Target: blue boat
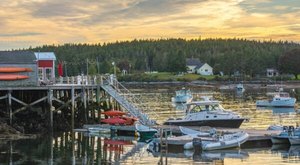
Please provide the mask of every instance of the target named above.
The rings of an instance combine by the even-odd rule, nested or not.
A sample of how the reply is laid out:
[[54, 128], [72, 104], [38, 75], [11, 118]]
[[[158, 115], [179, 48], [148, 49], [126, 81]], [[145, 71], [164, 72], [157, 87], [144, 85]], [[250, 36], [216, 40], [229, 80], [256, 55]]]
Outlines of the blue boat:
[[275, 94], [271, 100], [259, 100], [256, 102], [256, 106], [261, 107], [294, 107], [296, 102], [296, 99], [289, 96], [289, 94], [285, 92], [277, 92], [279, 93], [275, 93]]
[[180, 90], [176, 91], [176, 96], [174, 97], [172, 97], [172, 102], [179, 103], [188, 103], [192, 101], [193, 97], [191, 91], [188, 89], [183, 88]]

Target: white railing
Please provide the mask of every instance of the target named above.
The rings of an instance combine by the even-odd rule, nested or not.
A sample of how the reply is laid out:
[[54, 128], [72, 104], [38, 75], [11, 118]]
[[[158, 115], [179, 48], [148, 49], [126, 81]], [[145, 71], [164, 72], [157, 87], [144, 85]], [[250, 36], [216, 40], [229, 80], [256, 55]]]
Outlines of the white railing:
[[142, 123], [147, 125], [151, 124], [155, 124], [155, 121], [151, 120], [148, 115], [149, 114], [146, 114], [151, 112], [157, 119], [158, 115], [154, 112], [156, 111], [151, 110], [147, 104], [140, 99], [135, 96], [137, 95], [134, 94], [124, 86], [120, 83], [117, 80], [114, 76], [110, 75], [109, 78], [104, 78], [104, 84], [108, 84], [114, 88], [114, 89], [118, 94], [119, 95], [129, 102], [133, 108], [134, 109], [130, 109], [127, 111], [133, 111], [132, 114], [133, 115], [137, 117], [142, 119], [144, 123]]

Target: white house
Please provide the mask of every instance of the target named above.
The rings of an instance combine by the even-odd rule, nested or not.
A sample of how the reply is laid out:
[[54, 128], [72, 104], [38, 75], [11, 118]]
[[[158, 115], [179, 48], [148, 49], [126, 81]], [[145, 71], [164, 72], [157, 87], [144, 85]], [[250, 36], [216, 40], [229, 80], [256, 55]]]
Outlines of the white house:
[[213, 68], [209, 65], [206, 63], [201, 63], [199, 59], [189, 58], [187, 59], [186, 60], [187, 72], [190, 73], [194, 73], [202, 75], [213, 75]]
[[266, 71], [266, 76], [268, 77], [279, 76], [279, 73], [277, 69], [273, 68], [267, 68]]

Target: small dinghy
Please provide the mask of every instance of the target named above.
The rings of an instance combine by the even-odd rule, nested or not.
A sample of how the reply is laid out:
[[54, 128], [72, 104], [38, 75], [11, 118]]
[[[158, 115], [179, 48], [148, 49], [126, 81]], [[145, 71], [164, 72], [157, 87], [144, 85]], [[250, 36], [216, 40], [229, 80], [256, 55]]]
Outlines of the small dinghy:
[[147, 138], [152, 138], [154, 135], [155, 134], [158, 132], [157, 129], [152, 128], [141, 124], [136, 123], [138, 124], [135, 124], [135, 127], [137, 132], [140, 137]]
[[192, 142], [189, 142], [184, 145], [184, 149], [193, 149], [195, 145], [196, 146], [200, 147], [203, 150], [215, 150], [231, 148], [238, 147], [242, 144], [248, 140], [249, 136], [246, 132], [241, 131], [241, 132], [234, 133], [230, 134], [226, 134], [221, 136], [214, 136], [210, 138], [204, 137], [202, 137], [194, 138]]

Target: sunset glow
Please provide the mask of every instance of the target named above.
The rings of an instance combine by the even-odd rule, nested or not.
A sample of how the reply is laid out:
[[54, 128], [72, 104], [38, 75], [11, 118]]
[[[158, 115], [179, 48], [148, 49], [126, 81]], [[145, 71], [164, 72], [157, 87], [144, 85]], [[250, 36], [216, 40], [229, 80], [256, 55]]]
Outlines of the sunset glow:
[[138, 39], [181, 38], [191, 39], [197, 38], [241, 38], [263, 40], [284, 40], [300, 42], [300, 4], [299, 0], [71, 0], [17, 0], [13, 1], [5, 0], [0, 0], [1, 9], [0, 14], [0, 49], [3, 50], [19, 48], [27, 48], [30, 46], [37, 46], [45, 44], [82, 43], [99, 43]]

